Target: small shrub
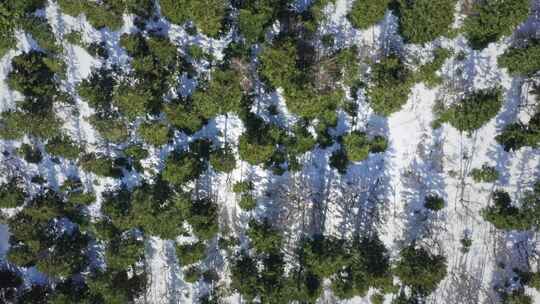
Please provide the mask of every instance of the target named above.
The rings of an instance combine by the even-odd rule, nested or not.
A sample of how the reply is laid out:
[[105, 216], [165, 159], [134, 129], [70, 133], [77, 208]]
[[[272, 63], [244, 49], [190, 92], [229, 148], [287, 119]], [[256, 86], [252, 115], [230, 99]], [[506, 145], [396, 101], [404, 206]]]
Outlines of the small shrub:
[[481, 168], [476, 168], [472, 169], [470, 174], [475, 182], [480, 182], [491, 183], [497, 181], [499, 177], [499, 174], [495, 167], [490, 166], [486, 164], [483, 164]]
[[22, 144], [20, 148], [19, 147], [19, 152], [24, 158], [27, 162], [32, 163], [40, 163], [43, 158], [41, 152], [38, 148], [28, 144]]
[[246, 211], [250, 211], [254, 209], [256, 207], [257, 203], [257, 201], [252, 194], [246, 193], [245, 193], [240, 196], [240, 200], [238, 204], [239, 204], [240, 208]]
[[429, 195], [425, 197], [425, 207], [429, 209], [434, 211], [438, 211], [444, 208], [445, 204], [445, 203], [444, 199], [437, 195]]
[[238, 181], [240, 182], [236, 182], [233, 186], [233, 192], [237, 193], [238, 194], [245, 193], [250, 191], [253, 190], [253, 183], [250, 181]]

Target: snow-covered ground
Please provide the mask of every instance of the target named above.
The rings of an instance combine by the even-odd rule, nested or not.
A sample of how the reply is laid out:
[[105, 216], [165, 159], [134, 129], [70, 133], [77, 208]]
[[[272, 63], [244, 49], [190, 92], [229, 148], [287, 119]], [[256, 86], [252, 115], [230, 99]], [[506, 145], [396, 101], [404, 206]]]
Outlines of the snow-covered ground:
[[[277, 176], [259, 167], [240, 162], [231, 174], [218, 174], [210, 170], [201, 178], [213, 186], [211, 192], [220, 207], [220, 225], [242, 241], [243, 233], [251, 216], [272, 216], [279, 221], [292, 218], [298, 219], [284, 227], [286, 243], [291, 249], [302, 234], [317, 232], [339, 236], [349, 236], [358, 231], [377, 229], [394, 259], [404, 243], [429, 235], [429, 246], [448, 258], [448, 275], [430, 299], [430, 303], [496, 303], [496, 295], [492, 288], [512, 276], [512, 268], [524, 268], [523, 253], [540, 249], [538, 235], [498, 231], [480, 216], [480, 210], [487, 206], [493, 189], [506, 189], [514, 200], [540, 176], [540, 151], [526, 148], [510, 153], [503, 150], [494, 139], [506, 124], [526, 115], [519, 106], [528, 96], [524, 79], [510, 76], [496, 65], [497, 57], [512, 43], [512, 37], [507, 37], [480, 52], [471, 50], [462, 36], [451, 39], [440, 39], [427, 46], [405, 46], [397, 33], [397, 19], [389, 11], [381, 22], [372, 28], [361, 31], [353, 29], [345, 17], [351, 5], [351, 0], [337, 0], [326, 8], [327, 20], [322, 24], [321, 33], [333, 33], [336, 38], [336, 45], [357, 45], [366, 51], [366, 56], [376, 58], [389, 46], [400, 48], [408, 55], [427, 53], [436, 45], [467, 54], [463, 63], [450, 58], [444, 65], [441, 74], [445, 81], [443, 85], [431, 89], [420, 83], [414, 86], [407, 102], [400, 111], [386, 118], [375, 115], [363, 99], [359, 98], [359, 121], [354, 125], [344, 117], [341, 122], [344, 128], [364, 128], [371, 134], [383, 134], [389, 139], [389, 149], [383, 154], [370, 156], [368, 160], [351, 166], [347, 174], [342, 176], [330, 167], [328, 159], [335, 147], [314, 150], [303, 156], [304, 170]], [[92, 69], [104, 64], [126, 64], [130, 58], [118, 45], [121, 34], [136, 30], [131, 16], [124, 16], [125, 25], [118, 31], [96, 30], [90, 26], [84, 16], [76, 18], [61, 14], [55, 1], [50, 1], [45, 13], [56, 37], [60, 39], [71, 30], [82, 31], [83, 41], [106, 41], [110, 56], [107, 62], [98, 61], [80, 47], [64, 42], [64, 57], [68, 66], [67, 78], [63, 84], [69, 92], [74, 92], [76, 84], [89, 75]], [[431, 128], [435, 117], [432, 110], [437, 99], [445, 100], [460, 92], [458, 83], [465, 83], [469, 89], [478, 89], [500, 85], [504, 91], [504, 104], [498, 115], [482, 128], [469, 135], [461, 133], [446, 123], [439, 129]], [[202, 281], [191, 285], [183, 280], [183, 268], [175, 258], [173, 241], [151, 237], [146, 244], [146, 254], [150, 284], [146, 298], [149, 303], [192, 303], [198, 294], [209, 288]], [[186, 45], [197, 44], [217, 58], [222, 58], [224, 49], [231, 40], [232, 33], [218, 40], [201, 36], [189, 36], [184, 29], [161, 18], [150, 25], [162, 27], [181, 52]], [[66, 120], [64, 127], [73, 138], [85, 143], [88, 151], [101, 150], [98, 134], [85, 119], [93, 113], [85, 101], [77, 98], [78, 115], [63, 113]], [[173, 145], [182, 145], [187, 141], [204, 136], [235, 144], [244, 128], [240, 119], [231, 115], [218, 117], [192, 137], [180, 136]], [[68, 162], [56, 164], [49, 160], [35, 166], [19, 159], [17, 164], [0, 153], [0, 169], [6, 172], [16, 165], [24, 172], [39, 172], [58, 184], [76, 171], [76, 167]], [[0, 58], [0, 111], [8, 110], [21, 95], [9, 90], [5, 81], [12, 57], [33, 47], [33, 42], [24, 35], [19, 35], [18, 49]], [[255, 210], [248, 212], [239, 209], [232, 185], [247, 178], [254, 182], [259, 204]], [[475, 184], [468, 175], [471, 170], [485, 163], [496, 166], [502, 175], [496, 184]], [[82, 180], [97, 193], [98, 200], [90, 209], [92, 216], [100, 217], [101, 193], [120, 182], [88, 175]], [[429, 214], [422, 206], [424, 195], [435, 193], [446, 199], [447, 207], [437, 214]], [[206, 268], [214, 268], [227, 281], [228, 264], [222, 252], [213, 252], [203, 263]], [[285, 123], [292, 121], [279, 91], [261, 95], [261, 103], [277, 103]], [[143, 163], [146, 168], [158, 168], [172, 149], [172, 145], [153, 152]], [[5, 256], [9, 234], [5, 225], [0, 225], [0, 260]], [[0, 140], [0, 151], [13, 150], [21, 143]], [[466, 235], [472, 239], [471, 250], [463, 254], [460, 241]], [[342, 303], [370, 303], [367, 297], [349, 300]], [[27, 273], [31, 280], [40, 280], [39, 274], [31, 268]], [[334, 303], [334, 298], [326, 292], [320, 303]], [[528, 288], [528, 293], [540, 304], [540, 293]], [[229, 303], [240, 303], [240, 298], [234, 294], [227, 298]], [[297, 1], [301, 10], [310, 1]], [[142, 177], [125, 177], [136, 181]], [[315, 209], [323, 210], [317, 213], [309, 212]], [[538, 20], [530, 20], [534, 27]]]

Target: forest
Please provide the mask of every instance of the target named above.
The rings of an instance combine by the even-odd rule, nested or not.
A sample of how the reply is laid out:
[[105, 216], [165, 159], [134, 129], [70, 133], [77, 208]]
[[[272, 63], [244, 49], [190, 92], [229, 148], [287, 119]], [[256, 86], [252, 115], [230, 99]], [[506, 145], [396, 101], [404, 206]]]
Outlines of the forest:
[[256, 303], [445, 304], [540, 304], [540, 0], [0, 0], [0, 303], [70, 304], [179, 303], [224, 304]]

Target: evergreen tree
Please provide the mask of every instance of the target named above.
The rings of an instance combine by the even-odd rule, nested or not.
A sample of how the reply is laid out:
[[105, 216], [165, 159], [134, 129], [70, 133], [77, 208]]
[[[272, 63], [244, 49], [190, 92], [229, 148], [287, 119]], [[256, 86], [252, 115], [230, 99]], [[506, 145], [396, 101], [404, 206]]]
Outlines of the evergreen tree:
[[395, 274], [403, 284], [410, 287], [414, 295], [422, 297], [428, 295], [434, 291], [447, 274], [446, 257], [439, 255], [434, 255], [422, 248], [418, 248], [413, 244], [402, 249], [400, 253], [401, 258], [394, 269]]
[[469, 41], [470, 46], [476, 50], [480, 50], [484, 48], [490, 43], [495, 42], [503, 36], [510, 35], [514, 29], [521, 23], [525, 21], [529, 13], [530, 0], [502, 0], [500, 1], [488, 1], [474, 4], [473, 9], [473, 14], [470, 14], [465, 20], [464, 27], [465, 35]]
[[390, 2], [389, 0], [354, 0], [352, 8], [350, 12], [347, 16], [348, 19], [355, 28], [362, 29], [366, 29], [372, 26], [376, 23], [383, 18], [386, 11]]

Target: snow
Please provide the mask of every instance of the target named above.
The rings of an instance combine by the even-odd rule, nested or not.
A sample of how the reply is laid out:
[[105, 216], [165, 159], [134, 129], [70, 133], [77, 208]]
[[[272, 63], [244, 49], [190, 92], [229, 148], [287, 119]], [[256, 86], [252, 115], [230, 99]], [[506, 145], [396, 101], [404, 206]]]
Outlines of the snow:
[[[430, 89], [421, 83], [414, 86], [407, 102], [400, 111], [385, 119], [375, 114], [360, 96], [358, 118], [355, 125], [341, 112], [339, 127], [335, 131], [340, 134], [352, 128], [386, 136], [389, 142], [389, 150], [379, 155], [373, 154], [365, 161], [351, 165], [347, 174], [341, 177], [329, 164], [329, 157], [337, 146], [311, 151], [302, 156], [304, 167], [301, 171], [277, 176], [261, 168], [239, 160], [237, 168], [227, 175], [208, 169], [201, 181], [212, 185], [211, 193], [220, 207], [220, 225], [240, 240], [241, 246], [246, 246], [245, 230], [251, 217], [271, 216], [284, 230], [287, 251], [292, 249], [305, 234], [320, 233], [346, 237], [376, 229], [395, 260], [402, 245], [431, 234], [427, 246], [448, 257], [448, 275], [430, 299], [430, 303], [489, 303], [497, 300], [493, 287], [512, 277], [512, 268], [526, 268], [526, 263], [521, 256], [535, 248], [539, 250], [538, 234], [497, 231], [480, 216], [480, 211], [489, 205], [492, 189], [506, 189], [515, 200], [539, 177], [540, 153], [537, 149], [526, 148], [508, 154], [493, 140], [503, 127], [519, 118], [526, 120], [530, 115], [518, 105], [527, 101], [528, 88], [523, 79], [509, 76], [506, 71], [497, 67], [497, 57], [511, 45], [514, 37], [507, 37], [480, 52], [471, 50], [463, 36], [444, 38], [425, 46], [405, 45], [397, 33], [397, 18], [389, 12], [377, 25], [362, 31], [352, 28], [346, 17], [352, 1], [337, 0], [325, 9], [327, 19], [321, 26], [321, 34], [332, 33], [336, 38], [336, 46], [359, 45], [367, 58], [377, 59], [391, 47], [402, 49], [408, 60], [419, 55], [424, 60], [434, 47], [441, 46], [467, 55], [464, 61], [447, 60], [441, 71], [453, 92], [443, 86]], [[44, 12], [58, 38], [72, 31], [81, 31], [84, 41], [106, 41], [110, 56], [107, 61], [97, 60], [81, 47], [64, 42], [64, 54], [68, 67], [67, 79], [62, 83], [67, 91], [74, 92], [78, 83], [102, 64], [128, 66], [129, 56], [118, 46], [121, 34], [137, 31], [131, 15], [124, 16], [124, 26], [117, 32], [92, 29], [84, 16], [72, 17], [60, 13], [56, 3], [51, 1]], [[146, 242], [146, 260], [150, 281], [149, 288], [144, 300], [148, 303], [194, 303], [197, 296], [208, 288], [207, 283], [201, 282], [190, 284], [184, 281], [183, 265], [179, 265], [174, 253], [174, 241], [150, 237]], [[431, 126], [435, 118], [432, 109], [438, 99], [451, 103], [467, 89], [481, 89], [501, 86], [504, 92], [504, 104], [498, 115], [482, 128], [468, 136], [447, 124], [435, 130]], [[120, 182], [135, 185], [161, 167], [168, 154], [175, 148], [185, 147], [192, 140], [205, 136], [236, 147], [244, 128], [241, 120], [233, 115], [215, 117], [203, 130], [191, 136], [179, 133], [172, 145], [150, 149], [151, 155], [142, 162], [146, 172], [141, 176], [130, 175]], [[201, 35], [189, 36], [182, 26], [170, 24], [162, 17], [148, 25], [167, 34], [180, 50], [194, 43], [220, 60], [233, 35], [232, 31], [220, 39], [212, 39]], [[75, 139], [85, 143], [88, 151], [103, 151], [98, 134], [86, 120], [93, 112], [86, 102], [76, 97], [77, 116], [66, 110], [59, 110], [59, 116], [66, 119], [63, 128]], [[12, 108], [21, 95], [8, 89], [5, 79], [11, 68], [11, 59], [20, 53], [37, 47], [34, 41], [19, 32], [17, 48], [0, 59], [0, 112]], [[41, 173], [56, 187], [69, 176], [81, 174], [75, 165], [67, 161], [55, 164], [48, 158], [38, 166], [20, 160], [15, 164], [28, 174]], [[238, 196], [231, 190], [233, 183], [248, 179], [254, 182], [258, 206], [251, 212], [242, 211], [237, 204]], [[88, 208], [92, 218], [100, 217], [101, 193], [119, 185], [119, 181], [83, 174], [82, 178], [86, 186], [96, 192], [98, 201]], [[262, 93], [257, 102], [263, 105], [277, 105], [280, 125], [290, 126], [297, 120], [286, 108], [282, 90]], [[485, 164], [496, 165], [502, 176], [496, 184], [474, 183], [468, 175], [471, 169]], [[228, 283], [226, 253], [214, 250], [202, 266], [215, 268], [222, 277], [222, 282]], [[447, 205], [443, 211], [435, 215], [423, 209], [423, 197], [431, 193], [436, 193], [446, 199]], [[0, 225], [0, 258], [4, 257], [8, 247], [9, 232], [6, 225]], [[42, 283], [47, 279], [33, 268], [24, 270], [29, 281]], [[182, 75], [183, 95], [189, 95], [198, 84]], [[462, 254], [460, 241], [464, 234], [471, 235], [472, 245], [469, 252]], [[0, 141], [0, 150], [14, 150], [20, 143]], [[13, 161], [0, 154], [1, 170], [8, 171]], [[369, 303], [368, 296], [340, 303]], [[231, 294], [226, 303], [241, 303], [239, 295]], [[304, 10], [309, 0], [297, 0], [295, 8]], [[252, 109], [268, 121], [269, 117], [262, 108]], [[540, 293], [526, 289], [540, 304]], [[323, 302], [337, 301], [326, 291]], [[458, 12], [455, 26], [463, 21]], [[18, 210], [2, 210], [10, 216]]]

